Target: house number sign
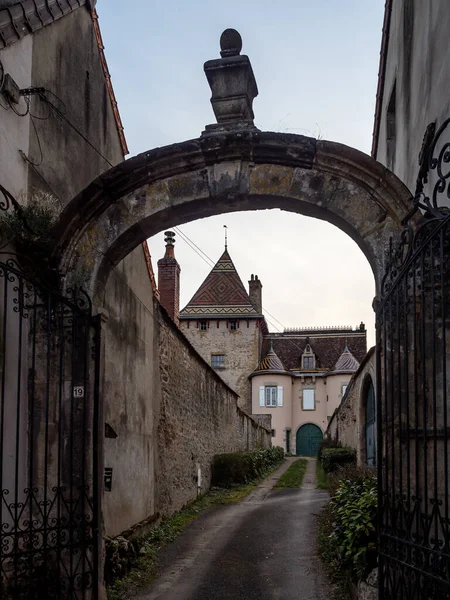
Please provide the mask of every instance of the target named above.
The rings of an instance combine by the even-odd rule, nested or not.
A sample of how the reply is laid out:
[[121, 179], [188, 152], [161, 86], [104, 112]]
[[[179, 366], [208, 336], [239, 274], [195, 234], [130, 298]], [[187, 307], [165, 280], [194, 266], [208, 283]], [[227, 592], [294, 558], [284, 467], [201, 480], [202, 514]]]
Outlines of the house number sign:
[[74, 386], [73, 389], [73, 397], [76, 398], [84, 398], [84, 386]]

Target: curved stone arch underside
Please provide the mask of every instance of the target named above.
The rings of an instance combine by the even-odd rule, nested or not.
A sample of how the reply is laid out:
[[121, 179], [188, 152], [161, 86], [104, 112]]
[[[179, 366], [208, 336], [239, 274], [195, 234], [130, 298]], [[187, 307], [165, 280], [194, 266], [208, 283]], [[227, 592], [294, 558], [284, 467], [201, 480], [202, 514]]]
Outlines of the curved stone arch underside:
[[81, 276], [96, 302], [101, 304], [104, 288], [111, 269], [140, 243], [162, 230], [204, 217], [235, 211], [277, 208], [328, 221], [347, 233], [359, 245], [372, 267], [378, 293], [386, 264], [390, 240], [397, 242], [403, 229], [402, 221], [413, 207], [411, 193], [394, 174], [366, 154], [341, 144], [290, 134], [253, 131], [220, 133], [149, 151], [132, 158], [105, 172], [68, 204], [56, 229], [55, 263], [69, 281], [75, 272], [79, 281]]

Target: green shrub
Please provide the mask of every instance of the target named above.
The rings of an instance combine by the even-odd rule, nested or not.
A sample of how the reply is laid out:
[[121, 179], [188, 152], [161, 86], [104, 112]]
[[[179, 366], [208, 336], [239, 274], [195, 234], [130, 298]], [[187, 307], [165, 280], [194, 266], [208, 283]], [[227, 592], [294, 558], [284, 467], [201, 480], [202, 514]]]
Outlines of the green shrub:
[[324, 448], [321, 453], [321, 463], [326, 474], [336, 471], [340, 467], [356, 464], [356, 452], [351, 448], [346, 447], [342, 448], [338, 448]]
[[330, 545], [336, 549], [337, 563], [341, 569], [348, 571], [354, 579], [362, 578], [376, 566], [376, 533], [377, 497], [377, 482], [375, 476], [362, 476], [355, 479], [347, 479], [341, 482], [331, 502], [332, 522], [332, 532], [330, 536]]
[[342, 448], [342, 444], [339, 442], [331, 438], [325, 437], [321, 442], [319, 446], [318, 454], [318, 458], [321, 462], [322, 458], [322, 454], [323, 450], [330, 448]]
[[212, 471], [212, 485], [219, 487], [229, 487], [235, 484], [241, 484], [246, 483], [264, 475], [271, 467], [281, 462], [284, 458], [284, 450], [280, 447], [271, 447], [273, 448], [260, 449], [248, 452], [240, 452], [215, 455], [213, 460]]

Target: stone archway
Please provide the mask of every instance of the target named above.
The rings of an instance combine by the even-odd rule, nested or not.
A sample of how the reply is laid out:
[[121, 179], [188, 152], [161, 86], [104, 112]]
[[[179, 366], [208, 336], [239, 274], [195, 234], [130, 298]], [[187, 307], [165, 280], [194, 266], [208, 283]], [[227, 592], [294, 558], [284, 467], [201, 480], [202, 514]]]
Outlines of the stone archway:
[[200, 218], [234, 211], [278, 208], [326, 220], [343, 230], [357, 242], [371, 265], [378, 291], [384, 273], [390, 240], [397, 241], [403, 229], [402, 222], [412, 208], [411, 193], [391, 172], [362, 152], [340, 144], [297, 135], [252, 131], [224, 132], [149, 151], [126, 161], [103, 174], [69, 204], [63, 213], [56, 233], [58, 241], [55, 251], [55, 262], [63, 273], [81, 273], [90, 292], [101, 302], [102, 291], [112, 268], [141, 242], [164, 229]]

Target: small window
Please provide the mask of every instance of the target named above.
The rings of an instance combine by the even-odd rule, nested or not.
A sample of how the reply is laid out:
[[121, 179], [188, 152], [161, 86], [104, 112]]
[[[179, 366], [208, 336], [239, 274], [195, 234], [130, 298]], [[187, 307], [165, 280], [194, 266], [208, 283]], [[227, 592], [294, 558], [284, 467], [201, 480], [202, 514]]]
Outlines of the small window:
[[211, 358], [211, 366], [214, 368], [224, 368], [225, 366], [225, 355], [221, 354], [222, 355], [212, 355]]
[[236, 320], [232, 320], [230, 321], [229, 322], [229, 329], [233, 331], [237, 330], [238, 326], [237, 327], [237, 322]]
[[304, 356], [303, 359], [303, 369], [313, 369], [314, 367], [314, 356]]
[[342, 387], [342, 398], [345, 394], [348, 386], [348, 384], [343, 384]]
[[266, 386], [265, 389], [265, 405], [271, 407], [276, 407], [277, 405], [277, 387], [275, 386]]
[[271, 436], [274, 437], [275, 437], [276, 433], [275, 429], [272, 429], [271, 432]]
[[303, 398], [302, 409], [305, 410], [315, 410], [315, 391], [311, 389], [307, 389], [303, 390]]
[[207, 321], [200, 321], [200, 327], [199, 327], [201, 331], [206, 331], [208, 327]]

